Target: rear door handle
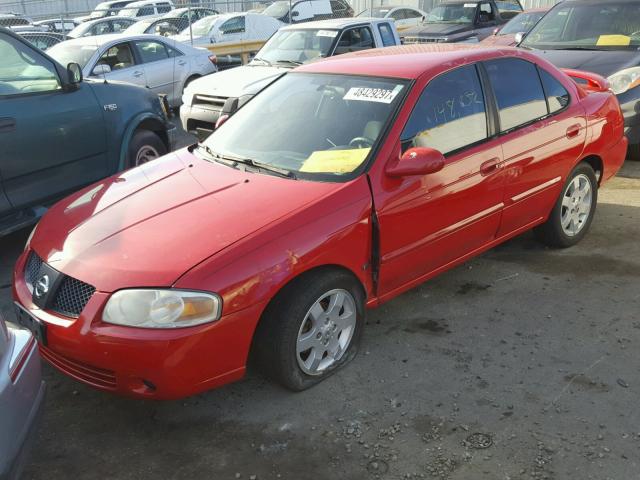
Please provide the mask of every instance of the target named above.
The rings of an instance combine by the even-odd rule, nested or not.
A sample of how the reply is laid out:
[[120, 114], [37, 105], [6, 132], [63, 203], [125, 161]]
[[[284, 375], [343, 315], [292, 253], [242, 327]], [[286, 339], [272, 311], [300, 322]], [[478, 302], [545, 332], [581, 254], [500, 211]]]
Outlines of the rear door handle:
[[500, 169], [500, 158], [494, 158], [490, 160], [483, 163], [480, 168], [480, 173], [484, 176], [490, 175]]
[[572, 125], [567, 129], [566, 133], [566, 137], [570, 139], [578, 136], [581, 130], [581, 126], [579, 125]]
[[184, 61], [178, 61], [178, 64], [182, 66], [186, 65], [186, 62]]
[[16, 122], [14, 118], [8, 117], [3, 117], [1, 118], [0, 119], [0, 132], [10, 132], [14, 130], [15, 130]]

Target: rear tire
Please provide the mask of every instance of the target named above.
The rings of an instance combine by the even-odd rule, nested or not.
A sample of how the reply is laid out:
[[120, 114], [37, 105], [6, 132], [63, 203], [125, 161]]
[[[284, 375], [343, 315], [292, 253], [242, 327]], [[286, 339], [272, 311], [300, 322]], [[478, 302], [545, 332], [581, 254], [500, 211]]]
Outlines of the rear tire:
[[583, 162], [576, 166], [569, 176], [555, 205], [547, 221], [534, 230], [536, 237], [543, 243], [550, 246], [560, 248], [567, 248], [579, 243], [589, 230], [592, 221], [597, 207], [598, 189], [598, 182], [593, 168], [588, 164]]
[[126, 164], [127, 168], [136, 167], [166, 154], [168, 150], [161, 138], [153, 132], [148, 130], [137, 130], [134, 134], [129, 144]]
[[252, 353], [255, 364], [271, 378], [292, 391], [303, 391], [322, 381], [353, 359], [356, 355], [365, 319], [365, 296], [361, 285], [349, 274], [338, 270], [310, 273], [302, 276], [283, 289], [266, 310], [256, 332]]

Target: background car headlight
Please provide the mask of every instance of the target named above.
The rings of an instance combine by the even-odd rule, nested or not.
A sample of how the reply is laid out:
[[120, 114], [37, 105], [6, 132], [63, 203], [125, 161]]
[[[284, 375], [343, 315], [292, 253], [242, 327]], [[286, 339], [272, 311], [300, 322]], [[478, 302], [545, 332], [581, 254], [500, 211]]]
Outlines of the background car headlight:
[[629, 90], [640, 85], [640, 67], [635, 67], [623, 70], [622, 70], [610, 76], [608, 80], [610, 83], [610, 87], [614, 94], [618, 95], [624, 93]]
[[108, 301], [103, 313], [103, 321], [108, 323], [143, 328], [164, 328], [168, 329], [189, 327], [215, 321], [220, 318], [222, 301], [219, 296], [211, 293], [176, 290], [131, 289], [129, 290], [121, 290], [113, 294]]

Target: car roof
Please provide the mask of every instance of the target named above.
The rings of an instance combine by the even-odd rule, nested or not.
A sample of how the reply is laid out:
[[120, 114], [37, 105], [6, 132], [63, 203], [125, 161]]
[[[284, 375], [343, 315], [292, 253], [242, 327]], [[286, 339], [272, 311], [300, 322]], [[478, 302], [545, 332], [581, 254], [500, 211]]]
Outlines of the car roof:
[[373, 22], [384, 22], [389, 23], [388, 19], [361, 17], [347, 17], [343, 18], [339, 18], [307, 22], [284, 26], [280, 30], [287, 30], [294, 29], [292, 30], [307, 29], [340, 29], [351, 26], [361, 24]]
[[304, 65], [294, 70], [301, 72], [346, 74], [393, 78], [416, 79], [425, 73], [438, 67], [442, 70], [455, 66], [503, 56], [507, 53], [509, 56], [534, 57], [524, 51], [509, 47], [499, 48], [479, 45], [443, 44], [434, 45], [416, 44], [389, 47], [359, 51], [330, 57], [321, 61]]

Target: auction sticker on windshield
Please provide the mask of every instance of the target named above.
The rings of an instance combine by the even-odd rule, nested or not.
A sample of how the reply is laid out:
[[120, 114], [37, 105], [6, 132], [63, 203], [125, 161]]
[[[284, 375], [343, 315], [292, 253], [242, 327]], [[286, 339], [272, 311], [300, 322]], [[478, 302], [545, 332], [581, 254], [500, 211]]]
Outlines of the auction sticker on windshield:
[[344, 95], [343, 100], [349, 100], [376, 102], [390, 104], [400, 92], [404, 86], [398, 85], [393, 89], [374, 88], [364, 87], [353, 87]]
[[316, 34], [316, 36], [321, 37], [328, 37], [332, 38], [336, 36], [338, 32], [333, 30], [319, 30]]

